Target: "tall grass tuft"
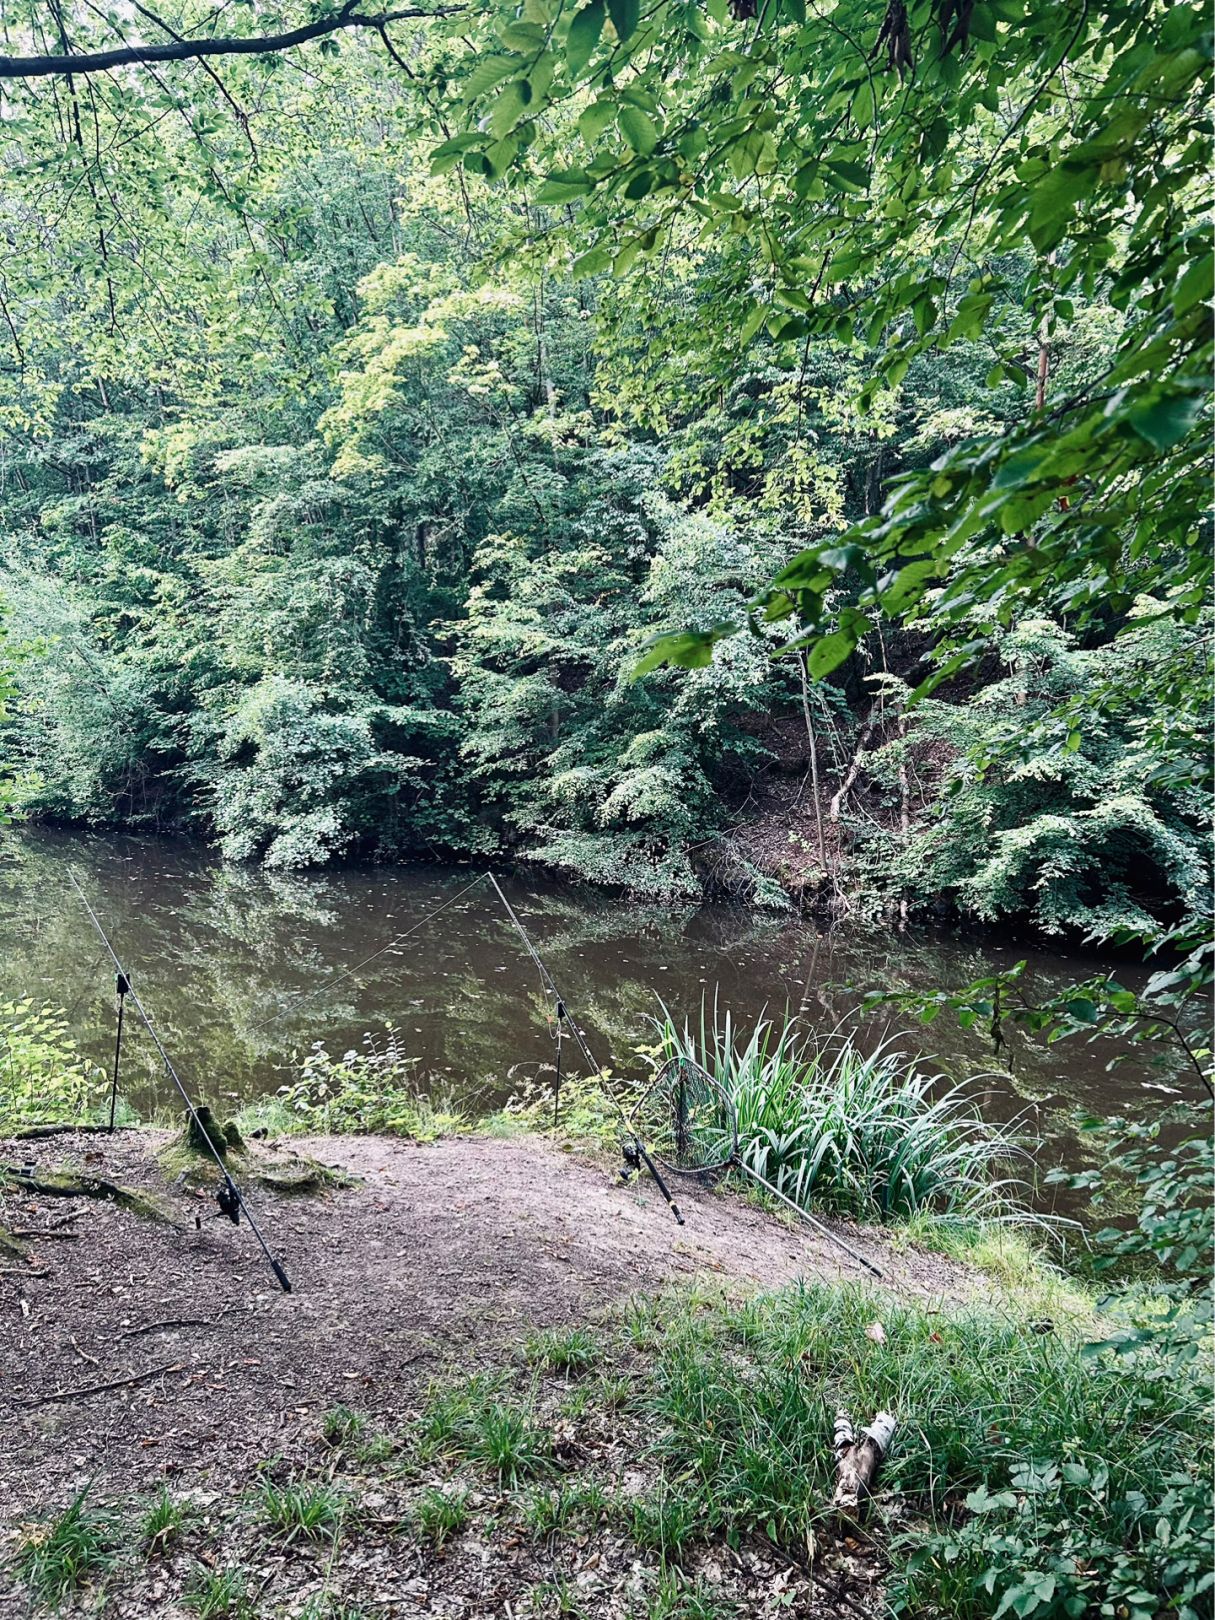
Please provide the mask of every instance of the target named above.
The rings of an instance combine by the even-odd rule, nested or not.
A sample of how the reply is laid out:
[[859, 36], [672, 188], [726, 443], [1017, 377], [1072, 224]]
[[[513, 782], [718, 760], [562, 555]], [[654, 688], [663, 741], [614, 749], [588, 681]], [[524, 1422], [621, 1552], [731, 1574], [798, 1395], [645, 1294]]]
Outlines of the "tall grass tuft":
[[722, 1085], [737, 1110], [740, 1160], [794, 1202], [864, 1219], [904, 1220], [920, 1212], [957, 1218], [991, 1217], [1009, 1213], [1016, 1183], [1008, 1174], [1017, 1151], [1011, 1130], [985, 1122], [966, 1089], [918, 1065], [886, 1039], [866, 1053], [846, 1034], [812, 1037], [791, 1020], [758, 1019], [749, 1029], [738, 1026], [730, 1012], [702, 1006], [698, 1027], [677, 1025], [668, 1012], [658, 1024], [662, 1057], [682, 1056], [699, 1064]]

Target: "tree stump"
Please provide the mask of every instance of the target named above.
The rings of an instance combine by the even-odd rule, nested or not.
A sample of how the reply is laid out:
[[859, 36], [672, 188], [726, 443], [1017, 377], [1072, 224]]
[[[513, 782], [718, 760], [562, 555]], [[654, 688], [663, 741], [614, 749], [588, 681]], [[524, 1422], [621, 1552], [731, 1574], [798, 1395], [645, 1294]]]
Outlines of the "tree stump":
[[222, 1161], [226, 1162], [229, 1150], [242, 1151], [245, 1144], [234, 1122], [221, 1126], [208, 1105], [202, 1104], [187, 1118], [186, 1129], [180, 1145], [187, 1151], [206, 1158], [216, 1155]]

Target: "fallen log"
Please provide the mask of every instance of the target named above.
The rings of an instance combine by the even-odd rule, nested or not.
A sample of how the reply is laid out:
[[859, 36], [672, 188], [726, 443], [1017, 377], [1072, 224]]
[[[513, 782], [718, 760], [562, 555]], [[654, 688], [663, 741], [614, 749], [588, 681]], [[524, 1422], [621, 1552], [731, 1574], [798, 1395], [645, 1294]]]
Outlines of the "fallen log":
[[878, 1412], [871, 1425], [862, 1429], [858, 1440], [848, 1414], [840, 1410], [835, 1419], [833, 1446], [836, 1459], [836, 1483], [832, 1504], [834, 1511], [850, 1516], [858, 1516], [864, 1502], [872, 1493], [881, 1463], [889, 1448], [896, 1426], [896, 1418], [890, 1412]]

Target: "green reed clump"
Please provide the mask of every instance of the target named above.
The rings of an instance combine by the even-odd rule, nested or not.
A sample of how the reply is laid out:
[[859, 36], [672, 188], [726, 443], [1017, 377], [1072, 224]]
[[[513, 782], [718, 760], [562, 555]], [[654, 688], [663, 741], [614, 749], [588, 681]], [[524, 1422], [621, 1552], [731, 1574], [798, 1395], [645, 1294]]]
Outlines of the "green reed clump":
[[658, 1026], [663, 1057], [683, 1056], [697, 1062], [722, 1085], [737, 1110], [740, 1157], [744, 1163], [801, 1207], [815, 1206], [863, 1219], [904, 1220], [920, 1212], [960, 1218], [1007, 1213], [1014, 1185], [1007, 1173], [1017, 1152], [1010, 1129], [986, 1123], [965, 1089], [922, 1067], [885, 1040], [866, 1052], [849, 1036], [812, 1037], [791, 1020], [758, 1019], [749, 1029], [738, 1026], [729, 1011], [701, 1009], [699, 1024], [678, 1026], [668, 1013]]

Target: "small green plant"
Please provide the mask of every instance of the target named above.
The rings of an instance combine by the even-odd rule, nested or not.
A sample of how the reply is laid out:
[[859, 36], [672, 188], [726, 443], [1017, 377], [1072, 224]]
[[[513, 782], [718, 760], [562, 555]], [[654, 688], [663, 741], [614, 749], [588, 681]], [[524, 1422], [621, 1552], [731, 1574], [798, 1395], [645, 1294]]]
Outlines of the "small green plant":
[[87, 1122], [97, 1118], [106, 1094], [106, 1076], [100, 1067], [81, 1058], [70, 1041], [66, 1014], [48, 1003], [38, 1003], [28, 997], [0, 1003], [0, 1135], [8, 1135], [37, 1124]]
[[170, 1496], [163, 1483], [157, 1497], [143, 1518], [140, 1529], [141, 1538], [150, 1553], [162, 1552], [179, 1537], [186, 1517], [186, 1511], [183, 1505]]
[[416, 1430], [418, 1451], [423, 1460], [463, 1451], [477, 1411], [494, 1398], [503, 1381], [501, 1375], [475, 1374], [462, 1384], [453, 1385], [433, 1380], [429, 1383]]
[[112, 1565], [115, 1542], [114, 1525], [110, 1514], [86, 1505], [87, 1485], [62, 1514], [42, 1522], [25, 1526], [15, 1559], [17, 1566], [35, 1596], [44, 1603], [55, 1607], [93, 1579], [105, 1573]]
[[414, 1504], [413, 1514], [419, 1533], [437, 1548], [441, 1548], [450, 1537], [463, 1529], [469, 1520], [468, 1493], [464, 1488], [443, 1489], [432, 1487], [424, 1491]]
[[523, 1518], [526, 1526], [536, 1537], [546, 1537], [567, 1530], [571, 1525], [596, 1519], [608, 1507], [608, 1499], [602, 1488], [594, 1481], [581, 1479], [551, 1490], [537, 1489], [528, 1494], [523, 1500]]
[[212, 1571], [199, 1564], [193, 1572], [181, 1602], [201, 1620], [254, 1620], [254, 1606], [248, 1594], [248, 1576], [246, 1571], [235, 1567]]
[[574, 1375], [583, 1373], [590, 1369], [599, 1358], [600, 1350], [596, 1337], [586, 1328], [576, 1328], [568, 1330], [546, 1330], [530, 1334], [525, 1347], [526, 1360], [548, 1370]]
[[663, 1566], [659, 1571], [655, 1589], [647, 1594], [644, 1620], [730, 1620], [739, 1613], [737, 1604], [701, 1581], [691, 1581], [680, 1569]]
[[321, 1432], [324, 1440], [332, 1446], [349, 1446], [358, 1441], [367, 1428], [367, 1419], [343, 1405], [339, 1404], [327, 1409], [323, 1416]]
[[358, 1443], [355, 1449], [355, 1455], [361, 1463], [376, 1464], [385, 1462], [397, 1452], [398, 1444], [391, 1436], [381, 1433], [375, 1433]]
[[622, 1515], [634, 1542], [641, 1548], [658, 1552], [663, 1562], [678, 1562], [689, 1543], [703, 1530], [703, 1511], [701, 1502], [694, 1492], [673, 1490], [664, 1480], [654, 1491], [631, 1498], [622, 1507]]
[[291, 1483], [281, 1487], [267, 1480], [262, 1486], [259, 1505], [263, 1520], [274, 1532], [291, 1540], [301, 1536], [315, 1541], [332, 1537], [339, 1528], [347, 1505], [345, 1497], [333, 1486], [326, 1484], [311, 1485]]
[[539, 1583], [528, 1592], [529, 1613], [539, 1620], [587, 1620], [588, 1612], [584, 1606], [581, 1595], [573, 1584], [562, 1576]]
[[[619, 1136], [619, 1113], [599, 1075], [574, 1074], [563, 1079], [557, 1118], [557, 1133], [562, 1139], [608, 1147], [615, 1146]], [[509, 1121], [528, 1131], [551, 1134], [553, 1130], [554, 1103], [552, 1086], [529, 1078], [509, 1100], [494, 1126], [494, 1134], [507, 1134]], [[606, 1078], [621, 1105], [627, 1109], [640, 1093], [635, 1083], [605, 1072]]]
[[536, 1423], [530, 1411], [524, 1408], [495, 1401], [481, 1409], [475, 1416], [469, 1437], [468, 1449], [472, 1455], [490, 1466], [501, 1484], [514, 1489], [520, 1480], [541, 1473], [549, 1464], [549, 1444], [547, 1435]]
[[626, 1410], [632, 1403], [636, 1395], [636, 1387], [633, 1380], [622, 1375], [603, 1375], [592, 1388], [591, 1393], [592, 1401], [607, 1412], [620, 1412]]

